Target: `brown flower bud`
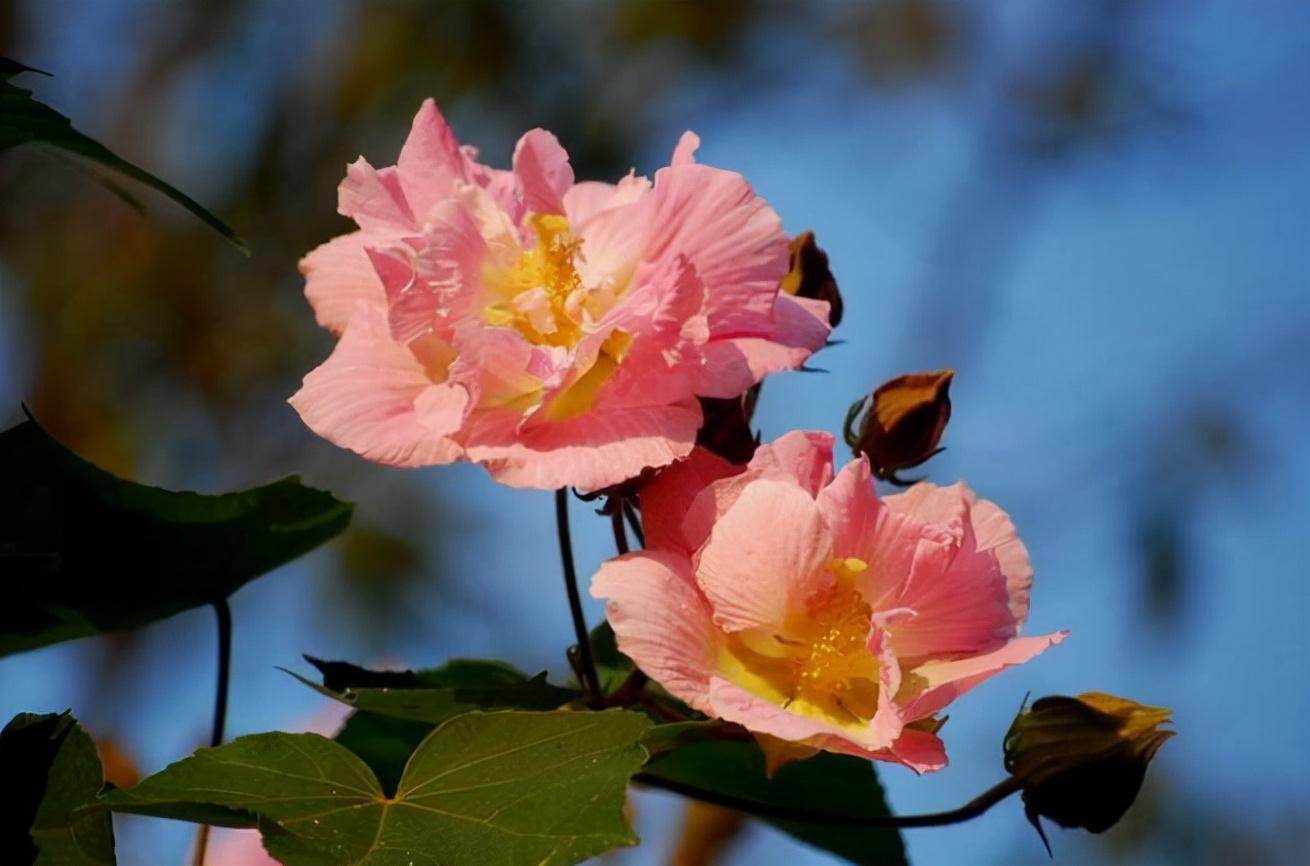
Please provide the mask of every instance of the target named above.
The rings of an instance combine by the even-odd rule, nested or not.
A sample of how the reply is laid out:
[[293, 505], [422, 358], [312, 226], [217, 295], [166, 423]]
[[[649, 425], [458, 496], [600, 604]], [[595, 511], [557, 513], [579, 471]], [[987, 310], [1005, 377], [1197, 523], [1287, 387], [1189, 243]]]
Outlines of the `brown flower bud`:
[[1158, 729], [1170, 720], [1171, 712], [1104, 693], [1091, 692], [1076, 697], [1055, 696], [1042, 698], [1017, 716], [1004, 740], [1005, 767], [1022, 787], [1025, 812], [1050, 850], [1038, 817], [1046, 817], [1064, 827], [1083, 827], [1098, 834], [1118, 822], [1135, 800], [1147, 767], [1158, 749], [1175, 731]]
[[813, 232], [807, 229], [790, 242], [790, 270], [781, 282], [781, 290], [794, 296], [825, 301], [829, 304], [829, 325], [835, 327], [840, 323], [843, 313], [843, 302], [835, 280], [829, 268], [829, 261], [825, 252], [817, 246]]
[[847, 414], [844, 428], [846, 441], [857, 455], [862, 453], [869, 458], [874, 476], [898, 484], [906, 484], [895, 475], [900, 470], [918, 466], [942, 450], [938, 445], [951, 415], [949, 388], [954, 375], [953, 369], [931, 372], [905, 374], [885, 382], [870, 395], [852, 404]]

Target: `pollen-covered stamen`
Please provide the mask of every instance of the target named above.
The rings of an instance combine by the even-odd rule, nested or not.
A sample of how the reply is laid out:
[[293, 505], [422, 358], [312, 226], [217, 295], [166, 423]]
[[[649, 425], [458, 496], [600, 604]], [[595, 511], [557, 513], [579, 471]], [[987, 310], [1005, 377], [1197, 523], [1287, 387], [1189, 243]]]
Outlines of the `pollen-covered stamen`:
[[574, 264], [583, 242], [572, 234], [567, 218], [556, 214], [531, 214], [526, 221], [537, 237], [536, 245], [524, 252], [510, 269], [498, 281], [502, 300], [486, 306], [483, 317], [489, 324], [514, 327], [534, 344], [571, 347], [582, 337], [582, 280]]
[[828, 596], [809, 610], [805, 647], [794, 655], [795, 675], [794, 697], [861, 722], [871, 719], [877, 707], [878, 674], [877, 661], [866, 648], [872, 619], [871, 608], [854, 585], [855, 577], [867, 570], [867, 563], [854, 558], [832, 560], [827, 566], [836, 578], [836, 585]]

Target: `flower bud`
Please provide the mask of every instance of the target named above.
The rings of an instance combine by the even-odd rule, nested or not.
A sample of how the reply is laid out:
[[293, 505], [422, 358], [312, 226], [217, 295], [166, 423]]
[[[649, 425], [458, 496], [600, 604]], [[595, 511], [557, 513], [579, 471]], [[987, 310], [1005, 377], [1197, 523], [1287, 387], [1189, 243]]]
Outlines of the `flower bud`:
[[828, 321], [830, 326], [835, 328], [840, 322], [843, 314], [843, 302], [836, 282], [830, 270], [827, 254], [817, 246], [813, 232], [807, 229], [790, 241], [790, 270], [781, 283], [781, 291], [795, 296], [826, 301], [829, 305]]
[[904, 374], [882, 384], [869, 396], [855, 402], [848, 411], [845, 424], [845, 439], [855, 452], [867, 456], [875, 478], [901, 484], [907, 483], [895, 476], [899, 470], [918, 466], [942, 450], [939, 443], [950, 417], [951, 409], [949, 389], [955, 371], [949, 370]]
[[1017, 716], [1004, 740], [1005, 767], [1022, 787], [1026, 814], [1050, 849], [1038, 817], [1046, 817], [1064, 827], [1082, 827], [1097, 834], [1114, 825], [1133, 803], [1142, 784], [1146, 768], [1161, 745], [1175, 733], [1158, 727], [1170, 721], [1170, 710], [1145, 706], [1130, 700], [1092, 691], [1076, 698], [1061, 696], [1043, 697]]

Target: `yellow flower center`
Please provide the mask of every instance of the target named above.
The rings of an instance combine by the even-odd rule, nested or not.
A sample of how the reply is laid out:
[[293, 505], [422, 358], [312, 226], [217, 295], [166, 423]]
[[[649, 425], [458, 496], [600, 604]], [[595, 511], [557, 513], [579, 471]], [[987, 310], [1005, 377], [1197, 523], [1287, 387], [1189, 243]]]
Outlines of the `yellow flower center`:
[[572, 234], [568, 221], [564, 216], [552, 214], [532, 214], [526, 220], [537, 236], [536, 245], [522, 253], [510, 270], [489, 281], [499, 298], [484, 308], [484, 320], [492, 325], [514, 327], [533, 344], [566, 347], [573, 347], [582, 337], [581, 306], [585, 300], [581, 278], [574, 263], [583, 242]]
[[838, 726], [864, 726], [876, 713], [879, 685], [878, 660], [866, 649], [873, 615], [870, 606], [854, 585], [856, 577], [868, 570], [867, 562], [854, 558], [832, 560], [827, 567], [837, 580], [833, 589], [803, 612], [799, 612], [776, 630], [756, 629], [729, 635], [720, 654], [720, 665], [730, 680], [755, 694], [775, 700], [798, 714], [818, 717]]

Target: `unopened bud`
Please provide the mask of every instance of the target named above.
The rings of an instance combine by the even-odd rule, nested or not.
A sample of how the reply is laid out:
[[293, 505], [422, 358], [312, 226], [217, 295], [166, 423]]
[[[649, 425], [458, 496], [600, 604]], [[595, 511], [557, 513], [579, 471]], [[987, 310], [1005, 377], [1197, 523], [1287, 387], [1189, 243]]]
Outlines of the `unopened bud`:
[[1025, 812], [1050, 850], [1038, 817], [1045, 817], [1064, 827], [1082, 827], [1097, 834], [1114, 825], [1134, 802], [1149, 764], [1158, 749], [1175, 732], [1158, 727], [1170, 721], [1169, 709], [1150, 707], [1109, 694], [1092, 692], [1076, 697], [1055, 696], [1042, 698], [1017, 716], [1004, 740], [1005, 767], [1022, 786]]
[[882, 384], [870, 395], [852, 404], [847, 414], [845, 426], [845, 439], [855, 452], [867, 456], [875, 477], [897, 483], [906, 483], [896, 476], [897, 471], [918, 466], [942, 450], [938, 445], [951, 415], [949, 388], [954, 376], [953, 369], [931, 372], [904, 374]]
[[782, 291], [795, 296], [826, 301], [829, 305], [828, 321], [831, 327], [835, 327], [840, 323], [843, 313], [843, 302], [835, 279], [830, 270], [827, 254], [817, 246], [813, 232], [807, 229], [790, 242], [790, 270], [781, 283]]

